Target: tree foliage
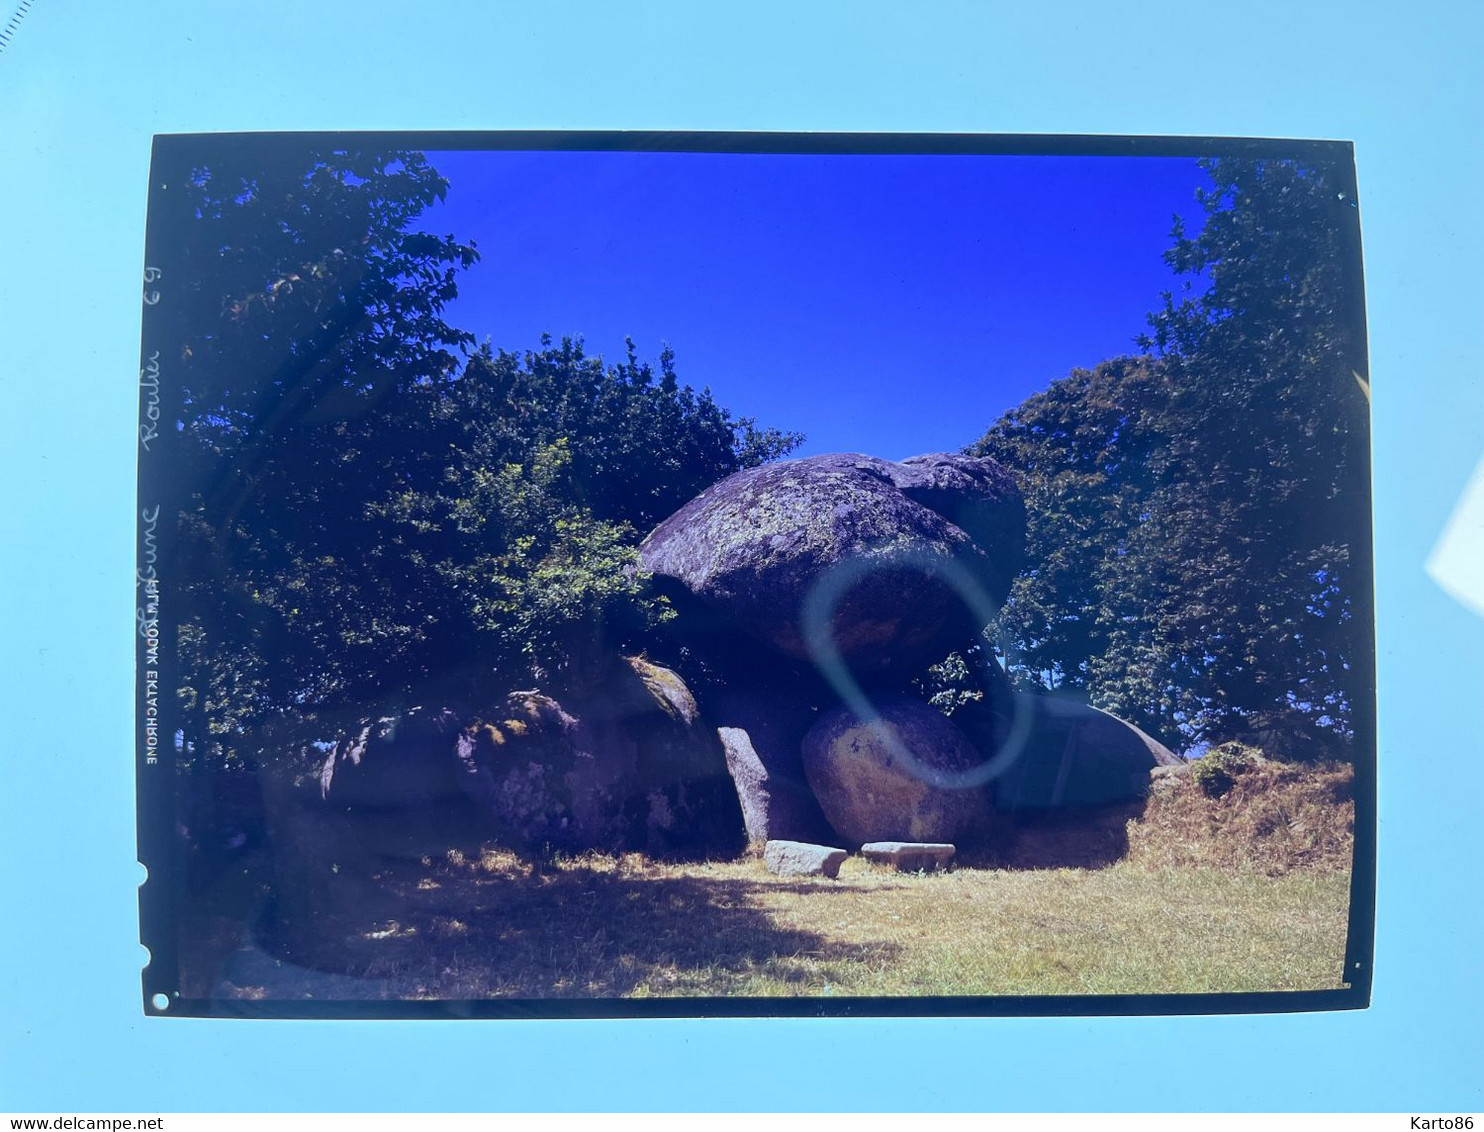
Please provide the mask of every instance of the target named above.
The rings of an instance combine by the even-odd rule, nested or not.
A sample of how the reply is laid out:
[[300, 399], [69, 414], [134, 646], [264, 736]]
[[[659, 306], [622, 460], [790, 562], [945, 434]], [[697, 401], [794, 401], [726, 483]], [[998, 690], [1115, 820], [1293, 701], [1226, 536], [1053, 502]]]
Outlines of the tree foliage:
[[397, 571], [362, 523], [367, 507], [416, 456], [403, 437], [382, 435], [383, 420], [408, 399], [423, 399], [452, 380], [471, 336], [445, 323], [441, 312], [455, 294], [455, 275], [478, 259], [472, 245], [411, 231], [409, 224], [446, 193], [447, 185], [418, 153], [388, 151], [308, 153], [291, 162], [269, 159], [252, 145], [217, 149], [171, 185], [165, 206], [175, 209], [171, 311], [179, 336], [175, 368], [181, 390], [171, 468], [180, 520], [175, 570], [183, 700], [194, 737], [225, 736], [274, 707], [318, 700], [349, 686], [371, 658], [393, 662], [415, 633], [414, 618], [393, 616]]
[[433, 654], [483, 657], [480, 666], [559, 679], [581, 679], [585, 658], [638, 644], [663, 610], [636, 575], [638, 538], [720, 477], [789, 451], [800, 438], [734, 419], [709, 396], [679, 382], [670, 350], [661, 353], [659, 374], [639, 360], [631, 343], [626, 362], [613, 365], [586, 355], [580, 342], [543, 340], [541, 348], [519, 355], [482, 347], [469, 361], [459, 380], [440, 393], [427, 421], [409, 426], [424, 433], [425, 461], [374, 512], [394, 525], [389, 541], [407, 548], [427, 587], [436, 587], [444, 638]]
[[1163, 375], [1145, 359], [1129, 358], [1107, 362], [1090, 371], [1077, 370], [1008, 413], [973, 450], [994, 457], [1017, 472], [1027, 499], [1028, 522], [1025, 569], [1015, 581], [996, 630], [1012, 646], [1007, 660], [1012, 673], [1024, 682], [1062, 689], [1094, 691], [1089, 663], [1108, 652], [1112, 628], [1124, 618], [1120, 593], [1108, 584], [1109, 573], [1127, 552], [1128, 533], [1137, 524], [1150, 488], [1150, 462], [1162, 439], [1148, 410], [1163, 398]]
[[1363, 368], [1352, 200], [1338, 172], [1281, 161], [1220, 160], [1203, 163], [1214, 185], [1198, 194], [1204, 223], [1192, 237], [1178, 220], [1167, 262], [1205, 286], [1166, 296], [1142, 343], [1152, 353], [1075, 372], [1005, 416], [976, 447], [1024, 473], [1031, 519], [1028, 562], [1001, 619], [1020, 679], [1072, 689], [1172, 740], [1222, 740], [1276, 725], [1345, 737], [1361, 687], [1357, 673], [1366, 627], [1355, 615], [1362, 543], [1368, 536], [1367, 405], [1358, 375]]
[[680, 383], [668, 349], [657, 373], [635, 355], [609, 366], [567, 340], [519, 355], [474, 346], [475, 336], [444, 321], [460, 274], [478, 261], [473, 245], [415, 230], [414, 223], [449, 187], [418, 152], [325, 152], [274, 161], [254, 150], [223, 149], [198, 166], [171, 189], [179, 222], [174, 277], [185, 281], [174, 305], [180, 388], [171, 466], [179, 524], [171, 567], [188, 741], [230, 747], [233, 736], [272, 713], [304, 707], [391, 700], [437, 683], [489, 689], [492, 680], [575, 673], [583, 657], [609, 645], [635, 641], [662, 611], [633, 568], [638, 536], [703, 487], [728, 473], [787, 452], [800, 438], [735, 419], [709, 396]]

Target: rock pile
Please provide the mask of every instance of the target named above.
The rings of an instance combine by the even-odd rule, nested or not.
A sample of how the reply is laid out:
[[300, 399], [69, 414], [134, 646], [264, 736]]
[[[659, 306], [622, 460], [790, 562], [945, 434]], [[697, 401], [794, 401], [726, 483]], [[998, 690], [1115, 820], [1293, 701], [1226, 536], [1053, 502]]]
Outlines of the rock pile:
[[[562, 701], [536, 690], [510, 693], [491, 708], [417, 706], [368, 718], [317, 721], [336, 739], [298, 740], [294, 759], [277, 750], [262, 761], [276, 800], [308, 813], [382, 815], [377, 828], [392, 828], [384, 815], [424, 815], [430, 824], [463, 830], [474, 824], [504, 844], [525, 851], [633, 851], [681, 857], [739, 853], [745, 844], [741, 812], [718, 732], [703, 719], [689, 688], [676, 673], [637, 657], [620, 657], [600, 683]], [[304, 772], [305, 753], [324, 749], [323, 763]], [[267, 743], [284, 747], [283, 736], [270, 732]]]
[[717, 719], [750, 840], [831, 841], [857, 846], [874, 841], [985, 843], [1015, 813], [1102, 807], [1141, 797], [1151, 766], [1180, 761], [1156, 741], [1110, 715], [1076, 704], [1016, 694], [992, 659], [980, 676], [982, 699], [951, 721], [912, 693], [911, 680], [948, 653], [974, 644], [1023, 563], [1025, 506], [1011, 475], [991, 459], [938, 453], [896, 463], [858, 454], [834, 454], [752, 468], [716, 484], [658, 526], [641, 547], [640, 564], [677, 608], [676, 635], [710, 664], [716, 685], [702, 693], [703, 706]]
[[266, 740], [290, 750], [266, 757], [275, 797], [287, 800], [306, 838], [318, 812], [373, 818], [376, 830], [393, 829], [384, 814], [412, 814], [396, 852], [418, 854], [439, 828], [476, 828], [518, 851], [638, 850], [668, 856], [735, 855], [747, 841], [768, 847], [768, 865], [782, 873], [836, 875], [834, 854], [880, 842], [979, 845], [991, 843], [1023, 813], [1076, 813], [1143, 797], [1151, 768], [1180, 760], [1138, 729], [1089, 707], [1016, 694], [992, 658], [978, 675], [981, 698], [947, 719], [914, 692], [913, 680], [951, 651], [974, 646], [1023, 562], [1025, 534], [1024, 502], [1010, 474], [991, 459], [942, 454], [894, 462], [857, 454], [836, 454], [770, 464], [738, 473], [708, 489], [658, 526], [640, 546], [639, 566], [675, 607], [666, 644], [688, 677], [637, 656], [605, 656], [592, 677], [572, 689], [503, 692], [478, 705], [431, 703], [328, 721], [325, 735]]

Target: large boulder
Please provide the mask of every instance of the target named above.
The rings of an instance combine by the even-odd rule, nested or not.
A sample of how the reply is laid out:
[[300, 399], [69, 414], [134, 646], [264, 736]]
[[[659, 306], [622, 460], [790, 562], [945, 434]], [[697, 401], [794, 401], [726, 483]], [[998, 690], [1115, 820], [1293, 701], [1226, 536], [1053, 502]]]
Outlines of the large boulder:
[[737, 473], [702, 493], [652, 532], [641, 547], [640, 565], [689, 617], [688, 605], [720, 618], [796, 661], [813, 659], [803, 607], [813, 594], [826, 593], [833, 608], [828, 630], [843, 659], [859, 676], [901, 675], [917, 670], [971, 639], [983, 626], [986, 605], [1003, 600], [1023, 554], [1024, 507], [1010, 475], [988, 458], [933, 456], [897, 463], [857, 454], [834, 454], [771, 464]]
[[[993, 459], [953, 453], [937, 453], [908, 458], [891, 470], [895, 485], [912, 500], [940, 514], [964, 530], [974, 541], [1006, 561], [1021, 562], [1026, 532], [1026, 519], [1020, 492], [1011, 474]], [[1008, 579], [1002, 582], [1008, 590]]]
[[993, 780], [995, 808], [1005, 812], [1029, 812], [1091, 808], [1139, 802], [1148, 792], [1151, 770], [1158, 766], [1180, 766], [1183, 760], [1153, 737], [1112, 714], [1068, 698], [1018, 693], [1010, 701], [988, 700], [959, 709], [953, 719], [973, 741], [984, 759], [996, 758], [1004, 764]]
[[845, 707], [823, 713], [803, 741], [804, 770], [826, 817], [842, 840], [852, 847], [877, 841], [964, 843], [982, 839], [991, 821], [988, 794], [977, 773], [984, 760], [966, 736], [938, 711], [916, 700], [898, 700], [879, 706], [879, 720], [864, 721]]
[[499, 836], [513, 847], [538, 850], [546, 846], [568, 850], [640, 851], [683, 856], [736, 853], [742, 846], [742, 816], [716, 729], [703, 720], [688, 688], [674, 672], [638, 658], [627, 658], [601, 686], [558, 700], [537, 691], [511, 693], [500, 708], [470, 721], [457, 740], [457, 756], [463, 788], [493, 820]]
[[337, 711], [308, 711], [268, 723], [256, 733], [252, 759], [262, 794], [263, 840], [272, 862], [272, 901], [257, 929], [265, 946], [302, 964], [333, 969], [353, 965], [351, 954], [367, 922], [399, 916], [399, 895], [379, 879], [387, 867], [460, 848], [472, 851], [488, 835], [488, 821], [460, 790], [454, 757], [458, 729], [448, 708], [365, 706]]
[[334, 806], [380, 809], [402, 809], [459, 795], [452, 754], [461, 723], [457, 712], [445, 707], [414, 706], [401, 710], [358, 719], [339, 735], [320, 766], [319, 783], [321, 797]]

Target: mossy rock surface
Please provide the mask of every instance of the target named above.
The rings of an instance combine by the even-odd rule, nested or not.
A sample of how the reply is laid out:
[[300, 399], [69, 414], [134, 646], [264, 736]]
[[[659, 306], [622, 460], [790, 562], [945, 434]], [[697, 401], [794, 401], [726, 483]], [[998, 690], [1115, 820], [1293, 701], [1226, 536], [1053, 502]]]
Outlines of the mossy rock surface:
[[1139, 801], [1149, 792], [1151, 771], [1157, 766], [1180, 767], [1184, 760], [1148, 734], [1112, 714], [1074, 700], [1047, 694], [1016, 693], [962, 707], [953, 717], [986, 759], [994, 757], [1000, 765], [993, 782], [994, 805], [1000, 812], [1035, 813], [1091, 807], [1116, 806]]
[[879, 719], [863, 720], [845, 707], [824, 713], [803, 739], [804, 769], [824, 814], [844, 844], [856, 849], [864, 843], [883, 841], [970, 843], [984, 840], [992, 820], [987, 791], [974, 774], [984, 761], [965, 735], [943, 715], [922, 702], [902, 700], [881, 705]]
[[488, 813], [501, 840], [513, 848], [617, 851], [640, 850], [667, 856], [725, 855], [740, 852], [743, 842], [741, 811], [716, 730], [705, 722], [689, 689], [676, 673], [638, 658], [626, 658], [600, 686], [560, 701], [538, 691], [511, 693], [499, 708], [469, 722], [458, 739], [457, 759], [464, 790]]
[[983, 626], [963, 591], [965, 577], [990, 603], [1002, 601], [1023, 556], [1024, 502], [1007, 472], [990, 459], [943, 455], [897, 463], [857, 454], [833, 454], [771, 464], [741, 472], [711, 487], [659, 526], [641, 546], [641, 565], [682, 609], [691, 601], [795, 661], [812, 658], [802, 614], [807, 600], [840, 567], [850, 564], [850, 579], [834, 601], [829, 632], [846, 665], [865, 676], [915, 671], [973, 637]]

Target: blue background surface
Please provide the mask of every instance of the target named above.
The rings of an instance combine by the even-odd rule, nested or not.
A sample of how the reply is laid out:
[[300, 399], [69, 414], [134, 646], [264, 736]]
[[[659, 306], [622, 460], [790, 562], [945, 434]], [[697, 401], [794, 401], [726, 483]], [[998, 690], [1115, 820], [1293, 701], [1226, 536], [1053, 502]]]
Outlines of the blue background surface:
[[[1019, 4], [552, 4], [499, 11], [385, 3], [115, 6], [37, 0], [0, 56], [0, 189], [6, 510], [3, 788], [0, 792], [0, 1109], [57, 1111], [509, 1109], [522, 1107], [1479, 1110], [1484, 1077], [1484, 979], [1480, 966], [1484, 775], [1474, 719], [1484, 667], [1484, 623], [1438, 589], [1421, 568], [1484, 447], [1481, 164], [1480, 12], [1461, 4], [1415, 3], [1385, 20], [1358, 7], [1280, 3], [1214, 6]], [[1356, 141], [1367, 266], [1374, 410], [1381, 731], [1379, 908], [1373, 1009], [1329, 1015], [1153, 1019], [435, 1023], [305, 1023], [144, 1019], [139, 1006], [133, 815], [131, 597], [139, 290], [149, 139], [155, 131], [460, 128], [876, 130], [1296, 136]]]

